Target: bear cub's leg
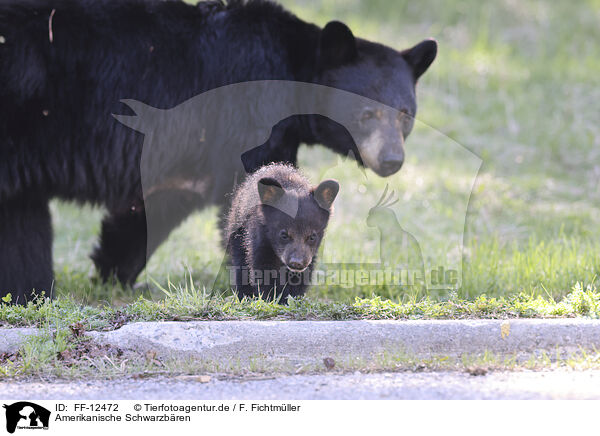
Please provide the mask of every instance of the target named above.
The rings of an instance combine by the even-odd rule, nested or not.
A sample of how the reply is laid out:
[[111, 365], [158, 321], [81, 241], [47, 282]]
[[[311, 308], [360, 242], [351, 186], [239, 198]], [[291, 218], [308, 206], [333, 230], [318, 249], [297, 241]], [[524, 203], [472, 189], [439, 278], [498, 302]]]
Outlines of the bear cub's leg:
[[12, 302], [21, 304], [33, 299], [44, 291], [46, 296], [50, 296], [53, 284], [52, 251], [52, 224], [47, 198], [33, 195], [26, 195], [4, 201], [0, 205], [0, 297], [5, 297], [9, 292], [12, 296]]

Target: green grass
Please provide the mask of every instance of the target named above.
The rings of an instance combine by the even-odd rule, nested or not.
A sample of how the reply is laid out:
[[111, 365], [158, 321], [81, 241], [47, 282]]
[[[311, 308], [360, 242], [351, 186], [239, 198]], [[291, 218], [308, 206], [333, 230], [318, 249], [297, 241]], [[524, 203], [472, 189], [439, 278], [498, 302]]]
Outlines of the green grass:
[[191, 286], [175, 287], [165, 291], [164, 298], [154, 300], [141, 296], [134, 302], [118, 307], [107, 304], [95, 306], [86, 305], [77, 300], [65, 297], [53, 300], [42, 298], [25, 306], [18, 306], [0, 303], [0, 326], [36, 326], [58, 330], [80, 324], [86, 330], [112, 330], [128, 322], [147, 321], [231, 320], [235, 319], [258, 320], [329, 320], [362, 319], [455, 319], [488, 318], [492, 319], [574, 317], [600, 318], [600, 293], [594, 286], [577, 284], [563, 299], [556, 301], [551, 298], [522, 293], [510, 296], [495, 297], [484, 295], [468, 300], [452, 296], [443, 302], [428, 298], [401, 303], [375, 296], [371, 298], [358, 298], [350, 303], [324, 301], [307, 298], [289, 301], [288, 306], [258, 299], [241, 301], [233, 296], [224, 297], [208, 294]]
[[[283, 0], [283, 4], [303, 18], [322, 25], [332, 18], [346, 21], [358, 35], [402, 49], [432, 35], [439, 41], [439, 57], [419, 82], [419, 121], [406, 146], [407, 161], [399, 176], [384, 180], [367, 171], [366, 177], [353, 165], [341, 165], [337, 157], [323, 149], [301, 149], [300, 164], [314, 181], [327, 175], [339, 178], [342, 188], [338, 209], [328, 231], [324, 257], [341, 252], [358, 261], [369, 261], [378, 248], [378, 233], [350, 213], [375, 202], [388, 181], [400, 192], [401, 201], [395, 210], [399, 218], [420, 225], [420, 229], [436, 236], [428, 242], [429, 257], [445, 256], [449, 250], [447, 240], [460, 241], [464, 230], [464, 253], [453, 253], [455, 263], [464, 267], [461, 289], [416, 296], [383, 287], [313, 287], [308, 293], [310, 303], [302, 303], [306, 316], [345, 318], [406, 313], [427, 316], [438, 304], [452, 316], [463, 316], [483, 301], [518, 301], [522, 294], [533, 301], [541, 297], [551, 305], [567, 296], [578, 282], [595, 285], [600, 269], [600, 162], [600, 74], [600, 2], [593, 0], [577, 2], [548, 2], [533, 0], [493, 2], [455, 0], [441, 4], [433, 1], [361, 1]], [[260, 317], [252, 305], [239, 305], [232, 299], [214, 298], [208, 306], [185, 303], [187, 297], [166, 297], [158, 290], [143, 295], [154, 302], [138, 299], [140, 292], [91, 282], [94, 271], [88, 254], [98, 234], [102, 211], [55, 202], [52, 206], [55, 228], [56, 303], [44, 307], [63, 312], [67, 319], [80, 316], [90, 304], [104, 309], [97, 322], [101, 324], [116, 310], [110, 307], [131, 303], [121, 309], [143, 320], [145, 311], [156, 310], [155, 318], [173, 318], [175, 314], [201, 318]], [[185, 287], [190, 273], [197, 289], [207, 285], [222, 259], [218, 236], [216, 211], [213, 207], [190, 217], [155, 254], [140, 282], [151, 278], [163, 286]], [[450, 147], [455, 143], [472, 151], [484, 162], [469, 197], [472, 166]], [[355, 299], [374, 296], [393, 300], [387, 310], [364, 313]], [[295, 309], [267, 305], [267, 316], [296, 317]], [[539, 310], [517, 311], [518, 315], [540, 316]], [[556, 315], [579, 315], [577, 309]], [[452, 301], [459, 301], [463, 310], [451, 305]]]

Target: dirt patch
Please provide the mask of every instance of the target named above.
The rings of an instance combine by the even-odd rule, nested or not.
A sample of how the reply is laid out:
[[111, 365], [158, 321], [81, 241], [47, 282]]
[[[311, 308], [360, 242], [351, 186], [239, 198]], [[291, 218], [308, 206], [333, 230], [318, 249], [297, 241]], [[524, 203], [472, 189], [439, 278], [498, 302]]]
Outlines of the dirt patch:
[[16, 362], [16, 361], [18, 357], [17, 354], [19, 353], [0, 353], [0, 364], [3, 364], [9, 362]]
[[119, 310], [114, 313], [112, 318], [110, 319], [110, 323], [109, 327], [104, 330], [116, 330], [120, 328], [124, 325], [132, 321], [133, 317]]
[[123, 354], [121, 350], [115, 347], [97, 344], [90, 339], [86, 338], [73, 345], [73, 346], [61, 352], [57, 353], [57, 359], [67, 366], [78, 364], [83, 360], [107, 357], [121, 357]]
[[119, 348], [113, 346], [97, 344], [90, 338], [85, 336], [85, 328], [83, 324], [79, 322], [68, 326], [72, 333], [68, 340], [68, 349], [57, 353], [57, 359], [67, 366], [69, 366], [80, 363], [84, 359], [90, 359], [109, 357], [109, 358], [120, 357], [124, 354]]

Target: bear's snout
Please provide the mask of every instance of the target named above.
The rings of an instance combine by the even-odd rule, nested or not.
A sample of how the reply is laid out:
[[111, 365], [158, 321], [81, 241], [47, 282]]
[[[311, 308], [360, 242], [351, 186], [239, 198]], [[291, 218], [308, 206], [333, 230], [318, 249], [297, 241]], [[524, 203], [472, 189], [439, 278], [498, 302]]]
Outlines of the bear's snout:
[[312, 257], [304, 253], [298, 251], [294, 251], [285, 256], [284, 262], [287, 268], [294, 272], [303, 272], [309, 265], [312, 259]]
[[379, 160], [379, 169], [378, 174], [384, 177], [391, 175], [395, 173], [400, 170], [404, 162], [404, 155], [403, 151], [397, 152], [391, 152], [384, 154]]

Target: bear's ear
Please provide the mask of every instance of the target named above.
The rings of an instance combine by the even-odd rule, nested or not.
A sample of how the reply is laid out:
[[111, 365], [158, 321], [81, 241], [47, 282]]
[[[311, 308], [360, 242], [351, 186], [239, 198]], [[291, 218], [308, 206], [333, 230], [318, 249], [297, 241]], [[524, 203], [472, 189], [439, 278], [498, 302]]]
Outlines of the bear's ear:
[[335, 180], [329, 179], [320, 183], [315, 189], [313, 195], [315, 199], [321, 208], [329, 210], [331, 207], [339, 191], [339, 183]]
[[273, 205], [284, 195], [284, 190], [278, 181], [272, 178], [261, 178], [258, 183], [258, 190], [260, 199], [263, 204]]
[[341, 66], [354, 60], [357, 55], [357, 49], [355, 37], [352, 32], [344, 23], [337, 21], [331, 21], [325, 26], [321, 32], [318, 49], [317, 60], [318, 68], [320, 71]]
[[402, 52], [404, 58], [412, 68], [415, 80], [419, 78], [428, 68], [434, 60], [437, 54], [437, 42], [433, 39], [429, 39], [423, 41], [411, 48]]

